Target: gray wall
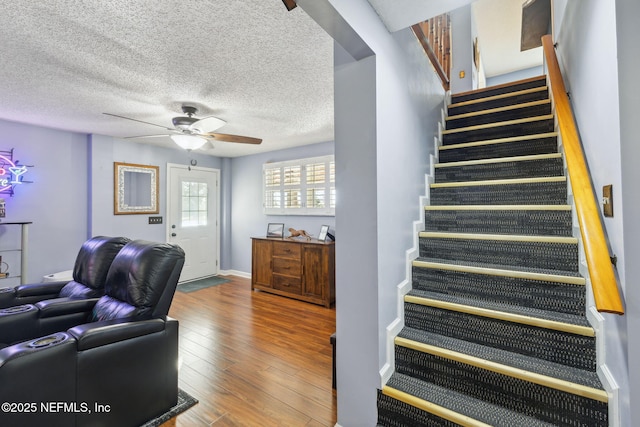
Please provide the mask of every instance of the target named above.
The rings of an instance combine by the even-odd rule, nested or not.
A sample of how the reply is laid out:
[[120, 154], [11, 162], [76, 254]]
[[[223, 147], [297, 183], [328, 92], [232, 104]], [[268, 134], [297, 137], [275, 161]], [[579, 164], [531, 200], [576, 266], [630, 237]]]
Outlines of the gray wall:
[[489, 77], [486, 80], [486, 86], [492, 86], [528, 78], [533, 77], [539, 76], [544, 74], [543, 66], [541, 65], [539, 66], [533, 67], [508, 73], [500, 75]]
[[[619, 69], [618, 56], [637, 63], [638, 48], [633, 54], [628, 50], [617, 51], [616, 22], [616, 5], [612, 2], [603, 2], [595, 0], [558, 2], [556, 17], [562, 16], [562, 21], [556, 23], [557, 52], [571, 100], [590, 171], [597, 198], [602, 197], [602, 185], [613, 184], [614, 218], [604, 218], [605, 226], [611, 252], [618, 257], [617, 270], [618, 278], [627, 302], [627, 314], [623, 316], [603, 314], [606, 320], [604, 330], [598, 332], [598, 338], [605, 340], [606, 352], [601, 355], [619, 387], [620, 406], [614, 410], [619, 414], [621, 425], [631, 425], [629, 414], [631, 397], [629, 379], [630, 366], [627, 351], [628, 344], [635, 342], [628, 322], [637, 321], [638, 307], [634, 303], [633, 294], [637, 289], [633, 275], [628, 275], [627, 270], [637, 269], [637, 248], [631, 240], [636, 240], [625, 226], [631, 224], [630, 229], [636, 227], [638, 196], [633, 189], [637, 182], [637, 164], [631, 162], [638, 159], [637, 132], [637, 117], [620, 116], [621, 94], [632, 93], [637, 80], [628, 73], [628, 84], [618, 86]], [[637, 37], [637, 23], [629, 24], [628, 28]], [[625, 114], [638, 111], [636, 102], [635, 109], [626, 110]], [[623, 191], [629, 191], [630, 198], [623, 198]], [[625, 125], [626, 133], [622, 136], [621, 124]]]
[[[473, 42], [471, 5], [466, 5], [454, 10], [450, 12], [451, 24], [451, 45], [452, 55], [451, 83], [450, 87], [451, 93], [457, 93], [469, 91], [473, 89], [473, 75], [475, 66], [473, 62]], [[464, 79], [458, 76], [462, 70], [465, 74]]]
[[[165, 241], [165, 225], [148, 225], [148, 215], [113, 215], [113, 161], [158, 165], [160, 169], [160, 215], [166, 216], [166, 162], [188, 164], [191, 158], [197, 159], [198, 165], [220, 169], [222, 164], [219, 158], [187, 153], [183, 151], [132, 143], [104, 136], [79, 134], [0, 120], [0, 148], [5, 149], [15, 148], [14, 157], [23, 164], [35, 165], [23, 178], [34, 183], [17, 187], [14, 197], [5, 197], [8, 215], [3, 221], [31, 221], [29, 237], [29, 257], [27, 282], [40, 282], [43, 275], [73, 268], [77, 253], [82, 243], [89, 237], [101, 234]], [[19, 226], [4, 226], [0, 224], [0, 249], [14, 248], [19, 241]], [[9, 261], [12, 275], [20, 272], [17, 254], [4, 255], [5, 261]], [[0, 286], [17, 285], [18, 279], [3, 280]], [[226, 254], [221, 254], [223, 261]]]
[[[398, 319], [398, 285], [406, 280], [406, 251], [413, 246], [413, 222], [421, 218], [419, 197], [425, 194], [424, 182], [442, 103], [444, 92], [426, 57], [407, 29], [392, 35], [387, 31], [367, 1], [361, 0], [347, 2], [328, 0], [332, 10], [340, 15], [334, 22], [327, 23], [331, 10], [316, 17], [304, 2], [299, 2], [314, 19], [323, 21], [336, 40], [346, 45], [347, 52], [336, 44], [335, 53], [335, 141], [337, 189], [340, 202], [336, 210], [336, 228], [341, 232], [336, 242], [338, 423], [344, 426], [370, 426], [376, 423], [376, 389], [381, 386], [380, 374], [389, 362], [386, 357], [386, 328]], [[350, 56], [363, 50], [348, 51], [351, 45], [341, 37], [353, 32], [376, 54], [355, 60]]]
[[631, 425], [631, 421], [640, 419], [640, 381], [640, 372], [636, 361], [640, 360], [640, 338], [637, 333], [640, 329], [640, 288], [637, 283], [640, 276], [640, 238], [640, 221], [640, 193], [637, 188], [640, 178], [640, 146], [637, 139], [640, 134], [640, 121], [638, 117], [640, 110], [640, 86], [637, 76], [637, 71], [640, 67], [640, 49], [638, 43], [640, 39], [640, 29], [637, 19], [640, 15], [640, 2], [623, 0], [615, 1], [616, 13], [620, 129], [620, 148], [622, 188], [620, 192], [621, 198], [617, 208], [622, 210], [622, 225], [624, 245], [621, 249], [627, 261], [622, 268], [626, 283], [625, 290], [628, 349], [627, 358], [629, 362], [629, 392], [630, 412], [623, 425]]
[[[230, 228], [232, 238], [230, 248], [232, 261], [230, 266], [223, 265], [223, 268], [242, 273], [251, 274], [251, 237], [265, 236], [268, 222], [285, 223], [285, 229], [292, 228], [305, 230], [311, 234], [317, 235], [322, 225], [329, 225], [331, 229], [335, 229], [335, 218], [331, 216], [309, 216], [289, 215], [285, 216], [267, 215], [263, 214], [262, 175], [262, 167], [265, 162], [276, 162], [335, 154], [333, 141], [283, 150], [231, 159], [231, 170], [230, 174], [231, 188], [230, 199], [232, 207], [231, 211]], [[337, 231], [336, 240], [340, 237]]]
[[[33, 221], [29, 228], [29, 256], [27, 282], [41, 281], [43, 275], [72, 268], [78, 249], [87, 236], [88, 211], [86, 202], [88, 192], [87, 135], [61, 131], [0, 120], [0, 149], [6, 150], [14, 148], [14, 159], [23, 164], [35, 166], [24, 175], [24, 181], [34, 181], [30, 184], [23, 184], [16, 188], [14, 197], [5, 196], [7, 215], [1, 222], [22, 221]], [[18, 226], [4, 226], [0, 224], [0, 249], [13, 249], [20, 242]], [[2, 253], [3, 259], [10, 263], [10, 275], [19, 274], [20, 269], [17, 254]], [[1, 287], [19, 284], [19, 279], [0, 280]]]
[[[102, 135], [89, 135], [89, 141], [91, 190], [89, 194], [90, 218], [89, 235], [123, 235], [133, 239], [145, 239], [155, 241], [166, 241], [166, 222], [167, 216], [166, 201], [167, 191], [166, 187], [167, 169], [167, 163], [189, 164], [190, 159], [196, 159], [198, 166], [221, 169], [223, 164], [220, 158], [146, 144], [138, 144]], [[159, 166], [159, 203], [160, 211], [158, 215], [163, 216], [163, 224], [148, 224], [148, 215], [113, 215], [113, 162], [121, 162]], [[224, 184], [219, 187], [224, 190]]]

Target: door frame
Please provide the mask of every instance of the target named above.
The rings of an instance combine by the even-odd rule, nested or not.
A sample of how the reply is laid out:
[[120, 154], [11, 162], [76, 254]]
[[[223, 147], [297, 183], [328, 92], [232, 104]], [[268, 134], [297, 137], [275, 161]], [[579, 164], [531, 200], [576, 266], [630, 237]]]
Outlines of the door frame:
[[215, 260], [211, 260], [215, 263], [214, 275], [219, 274], [220, 268], [220, 224], [221, 208], [220, 203], [221, 199], [220, 190], [221, 188], [220, 183], [221, 169], [188, 165], [176, 163], [166, 163], [166, 212], [165, 241], [170, 243], [171, 225], [170, 217], [171, 213], [170, 201], [171, 203], [171, 187], [172, 169], [190, 170], [213, 173], [215, 177], [215, 192], [214, 199], [216, 204], [215, 215], [215, 243], [216, 255]]

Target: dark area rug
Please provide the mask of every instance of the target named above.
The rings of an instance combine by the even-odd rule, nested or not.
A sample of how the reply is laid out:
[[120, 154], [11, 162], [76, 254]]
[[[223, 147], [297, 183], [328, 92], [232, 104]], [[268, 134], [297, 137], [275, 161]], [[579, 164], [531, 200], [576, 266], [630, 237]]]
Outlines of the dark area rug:
[[206, 288], [229, 282], [229, 279], [222, 278], [217, 276], [212, 276], [214, 277], [210, 277], [189, 282], [180, 284], [177, 286], [177, 290], [181, 292], [189, 293]]
[[178, 396], [178, 400], [177, 404], [168, 411], [160, 416], [149, 421], [140, 427], [156, 427], [185, 411], [196, 404], [199, 401], [187, 393], [180, 389], [179, 388]]

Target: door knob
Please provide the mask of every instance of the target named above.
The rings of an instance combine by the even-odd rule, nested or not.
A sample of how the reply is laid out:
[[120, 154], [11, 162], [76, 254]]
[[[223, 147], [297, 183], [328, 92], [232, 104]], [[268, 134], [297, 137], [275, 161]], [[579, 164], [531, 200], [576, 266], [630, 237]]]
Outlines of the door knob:
[[176, 237], [178, 235], [176, 233], [172, 233], [171, 235], [172, 237]]

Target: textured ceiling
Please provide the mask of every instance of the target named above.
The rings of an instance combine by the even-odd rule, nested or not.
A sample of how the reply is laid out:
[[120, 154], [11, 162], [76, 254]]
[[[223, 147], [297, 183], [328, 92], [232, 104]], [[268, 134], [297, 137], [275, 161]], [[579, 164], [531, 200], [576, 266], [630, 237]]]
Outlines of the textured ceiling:
[[[107, 116], [101, 113], [121, 115], [171, 128], [171, 118], [180, 115], [182, 103], [199, 107], [199, 117], [215, 115], [228, 123], [216, 132], [263, 138], [260, 146], [219, 142], [202, 152], [222, 157], [232, 157], [333, 140], [333, 40], [299, 7], [288, 13], [281, 0], [185, 0], [178, 2], [151, 0], [50, 0], [39, 2], [20, 2], [0, 0], [0, 51], [3, 57], [0, 72], [0, 119], [78, 132], [102, 134], [121, 138], [164, 133], [159, 127]], [[541, 55], [532, 54], [524, 61], [510, 46], [519, 43], [521, 1], [512, 0], [480, 0], [473, 4], [483, 57], [488, 76], [536, 65]], [[406, 28], [418, 16], [416, 6], [439, 12], [444, 8], [463, 5], [471, 0], [403, 0], [399, 3], [382, 0], [369, 0], [390, 29]], [[169, 137], [131, 140], [176, 148]], [[493, 25], [498, 15], [502, 25]]]
[[[58, 129], [123, 137], [164, 133], [157, 127], [107, 116], [101, 113], [111, 113], [170, 127], [172, 117], [181, 115], [180, 106], [184, 103], [199, 107], [199, 117], [215, 115], [228, 123], [217, 132], [263, 138], [262, 146], [214, 142], [214, 148], [206, 153], [223, 157], [233, 157], [318, 142], [333, 140], [333, 40], [299, 7], [288, 13], [281, 0], [244, 0], [240, 1], [204, 0], [161, 1], [155, 0], [50, 0], [39, 2], [20, 2], [0, 0], [0, 49], [3, 59], [0, 68], [0, 118]], [[135, 140], [175, 148], [169, 137]]]

